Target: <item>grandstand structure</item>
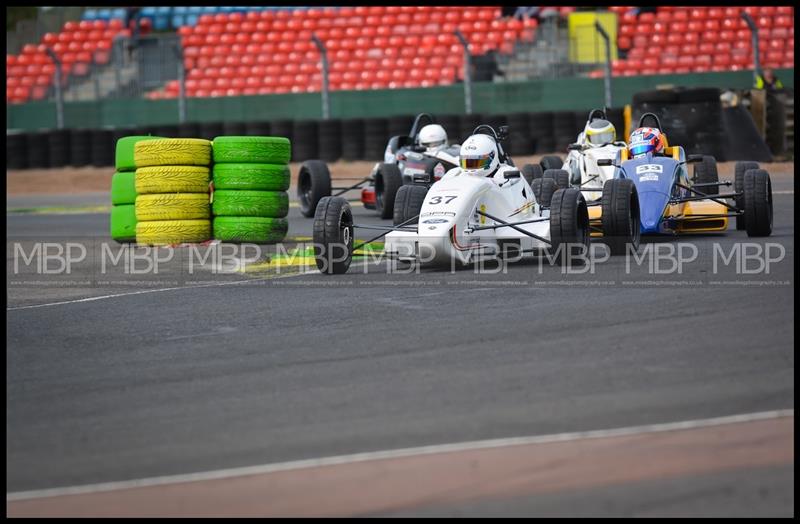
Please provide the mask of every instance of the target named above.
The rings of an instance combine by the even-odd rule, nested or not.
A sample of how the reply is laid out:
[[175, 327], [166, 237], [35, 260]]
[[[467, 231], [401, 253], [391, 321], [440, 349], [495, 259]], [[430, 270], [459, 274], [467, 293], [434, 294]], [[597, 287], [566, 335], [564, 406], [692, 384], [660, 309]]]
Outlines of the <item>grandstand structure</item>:
[[[146, 7], [139, 10], [137, 27], [125, 9], [86, 9], [81, 20], [66, 22], [60, 32], [43, 34], [41, 41], [25, 45], [19, 55], [7, 54], [7, 103], [14, 104], [45, 100], [53, 96], [55, 66], [45, 49], [49, 47], [63, 64], [63, 86], [114, 66], [114, 41], [128, 41], [135, 34], [178, 34], [182, 45], [187, 97], [213, 97], [318, 92], [322, 86], [320, 53], [310, 39], [315, 33], [327, 46], [330, 69], [330, 90], [362, 90], [428, 87], [464, 81], [464, 52], [453, 33], [457, 29], [467, 38], [472, 56], [492, 52], [511, 57], [520, 44], [536, 42], [539, 19], [534, 17], [503, 17], [501, 7], [419, 6], [357, 6], [349, 7], [270, 8], [252, 7]], [[750, 32], [739, 14], [748, 12], [759, 26], [759, 56], [763, 67], [786, 68], [794, 66], [794, 11], [792, 6], [722, 7], [659, 7], [653, 12], [640, 12], [634, 7], [607, 7], [617, 15], [617, 45], [621, 57], [612, 63], [613, 76], [627, 76], [743, 70], [753, 68], [754, 58]], [[170, 80], [144, 96], [151, 99], [176, 98], [179, 92], [178, 80]], [[576, 9], [572, 7], [544, 8], [538, 14], [552, 13], [563, 19]], [[599, 68], [587, 76], [603, 76]]]

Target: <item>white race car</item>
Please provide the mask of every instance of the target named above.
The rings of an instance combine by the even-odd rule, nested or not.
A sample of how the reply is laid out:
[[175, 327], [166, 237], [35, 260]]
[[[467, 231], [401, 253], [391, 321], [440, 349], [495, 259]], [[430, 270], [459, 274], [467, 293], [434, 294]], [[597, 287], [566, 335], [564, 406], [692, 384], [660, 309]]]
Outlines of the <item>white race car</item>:
[[[545, 167], [543, 177], [555, 179], [559, 187], [576, 187], [582, 190], [587, 202], [593, 202], [599, 200], [602, 196], [602, 190], [604, 183], [614, 177], [615, 166], [598, 166], [598, 160], [607, 159], [614, 161], [618, 158], [619, 152], [627, 147], [624, 141], [616, 141], [616, 131], [613, 125], [607, 119], [604, 111], [597, 109], [590, 112], [584, 131], [579, 134], [576, 143], [569, 145], [569, 153], [560, 169], [549, 169]], [[549, 157], [542, 160], [548, 160], [551, 166], [555, 159]]]
[[[579, 253], [585, 253], [589, 244], [589, 221], [586, 201], [578, 188], [555, 189], [555, 180], [543, 178], [538, 200], [532, 188], [503, 152], [498, 135], [490, 126], [483, 125], [478, 127], [462, 146], [459, 166], [450, 170], [428, 190], [420, 186], [409, 186], [418, 198], [395, 202], [395, 226], [359, 226], [353, 223], [352, 213], [347, 201], [340, 197], [326, 197], [317, 205], [314, 222], [314, 247], [317, 266], [324, 274], [346, 273], [352, 259], [354, 227], [384, 230], [382, 234], [370, 241], [385, 235], [384, 251], [387, 257], [430, 266], [446, 266], [454, 263], [467, 264], [484, 258], [536, 252], [543, 249], [549, 250], [556, 260], [575, 260]], [[610, 185], [621, 182], [610, 179]], [[404, 219], [398, 224], [398, 213]], [[398, 211], [398, 207], [411, 211]]]

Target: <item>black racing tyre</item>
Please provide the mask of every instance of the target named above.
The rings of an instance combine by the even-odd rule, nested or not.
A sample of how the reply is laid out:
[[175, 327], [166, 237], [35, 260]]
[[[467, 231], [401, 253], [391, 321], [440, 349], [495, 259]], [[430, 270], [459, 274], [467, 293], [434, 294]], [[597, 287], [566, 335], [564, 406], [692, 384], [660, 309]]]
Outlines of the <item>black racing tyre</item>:
[[293, 161], [303, 161], [320, 157], [319, 143], [318, 138], [318, 122], [310, 120], [295, 121], [293, 129], [293, 146], [292, 157]]
[[561, 169], [564, 163], [560, 156], [556, 155], [546, 155], [540, 160], [540, 164], [543, 171], [550, 169]]
[[397, 192], [402, 185], [402, 175], [397, 165], [393, 164], [381, 163], [375, 175], [375, 184], [376, 210], [384, 220], [392, 217], [394, 210], [394, 204]]
[[[28, 139], [29, 133], [7, 133], [6, 149], [7, 153], [7, 169], [28, 169]], [[69, 154], [68, 159], [69, 162]]]
[[288, 138], [276, 136], [267, 137], [245, 136], [222, 136], [214, 139], [212, 147], [213, 153], [213, 162], [218, 163], [256, 163], [279, 164], [288, 164], [291, 157], [291, 144]]
[[[695, 184], [712, 183], [717, 183], [719, 180], [716, 159], [710, 155], [703, 155], [703, 159], [702, 162], [696, 163], [694, 167], [693, 179]], [[704, 194], [713, 195], [719, 195], [719, 186], [708, 186], [706, 187], [700, 187], [696, 189]]]
[[342, 129], [343, 131], [341, 120], [335, 119], [333, 120], [323, 120], [318, 123], [318, 143], [319, 157], [324, 161], [337, 161], [342, 155]]
[[50, 131], [48, 138], [48, 159], [50, 168], [60, 168], [68, 165], [69, 161], [70, 141], [69, 143], [70, 135], [69, 130], [63, 129]]
[[245, 123], [245, 135], [254, 136], [284, 136], [277, 133], [272, 133], [270, 122], [266, 121], [249, 121]]
[[577, 256], [585, 256], [588, 252], [590, 239], [588, 209], [584, 198], [579, 190], [575, 188], [559, 189], [553, 194], [550, 210], [550, 234], [551, 240], [550, 253], [555, 254], [555, 258], [558, 263], [563, 261], [566, 254], [570, 255], [570, 260]]
[[711, 102], [720, 103], [720, 89], [713, 87], [697, 87], [676, 91], [677, 103], [682, 104], [705, 102]]
[[547, 169], [544, 171], [543, 178], [549, 178], [555, 181], [558, 188], [563, 189], [570, 187], [569, 181], [570, 177], [569, 173], [565, 170], [559, 168], [557, 169]]
[[223, 136], [238, 136], [247, 135], [246, 126], [244, 122], [224, 121], [223, 124]]
[[405, 223], [411, 219], [419, 216], [425, 197], [428, 192], [428, 188], [421, 185], [402, 185], [397, 192], [394, 204], [393, 219], [393, 224], [396, 226]]
[[558, 189], [558, 184], [551, 178], [538, 178], [542, 181], [536, 183], [536, 187], [533, 188], [533, 194], [540, 206], [549, 208], [553, 200], [553, 196]]
[[289, 207], [288, 194], [283, 191], [223, 190], [218, 190], [213, 193], [212, 211], [215, 216], [249, 216], [273, 218], [282, 218], [287, 216]]
[[364, 120], [359, 118], [342, 120], [342, 159], [347, 161], [360, 160], [364, 158]]
[[354, 233], [352, 210], [348, 202], [344, 198], [328, 196], [320, 200], [315, 212], [313, 227], [314, 254], [317, 267], [323, 274], [342, 274], [346, 272], [352, 260]]
[[663, 103], [678, 103], [678, 96], [675, 90], [670, 89], [668, 90], [662, 90], [658, 89], [656, 90], [643, 91], [634, 94], [632, 100], [632, 105], [635, 106], [648, 103], [654, 103], [658, 104]]
[[625, 254], [628, 245], [632, 246], [634, 252], [638, 251], [641, 234], [639, 201], [637, 188], [631, 179], [610, 179], [604, 183], [601, 201], [602, 211], [603, 240], [609, 247], [612, 256]]
[[37, 132], [39, 133], [31, 133], [29, 137], [27, 153], [28, 155], [28, 168], [49, 168], [49, 163], [48, 156], [49, 150], [47, 133]]
[[306, 160], [301, 166], [298, 174], [297, 193], [300, 203], [301, 213], [306, 217], [313, 217], [319, 201], [324, 197], [331, 195], [331, 178], [327, 165], [323, 162], [319, 160]]
[[247, 242], [261, 244], [278, 243], [284, 239], [288, 230], [288, 222], [286, 218], [248, 217], [216, 217], [213, 221], [213, 238], [219, 240], [227, 242]]
[[533, 181], [537, 179], [541, 179], [543, 176], [543, 170], [540, 164], [526, 164], [522, 166], [521, 171], [526, 181], [532, 186]]
[[70, 139], [70, 165], [73, 167], [82, 167], [91, 164], [91, 131], [86, 129], [72, 129]]
[[773, 220], [773, 208], [771, 182], [768, 172], [762, 169], [751, 169], [745, 172], [744, 179], [745, 212], [747, 233], [749, 237], [762, 237], [771, 235]]
[[[743, 213], [745, 208], [744, 187], [744, 176], [747, 171], [753, 169], [759, 169], [759, 165], [757, 162], [747, 161], [740, 161], [735, 164], [734, 192], [740, 195], [734, 198], [734, 200], [737, 210]], [[736, 218], [736, 230], [746, 230], [746, 219], [745, 214], [738, 214]]]
[[213, 165], [213, 178], [215, 190], [226, 189], [237, 189], [271, 191], [287, 191], [290, 185], [290, 173], [288, 165], [276, 164], [257, 164], [253, 163], [245, 164], [223, 163]]

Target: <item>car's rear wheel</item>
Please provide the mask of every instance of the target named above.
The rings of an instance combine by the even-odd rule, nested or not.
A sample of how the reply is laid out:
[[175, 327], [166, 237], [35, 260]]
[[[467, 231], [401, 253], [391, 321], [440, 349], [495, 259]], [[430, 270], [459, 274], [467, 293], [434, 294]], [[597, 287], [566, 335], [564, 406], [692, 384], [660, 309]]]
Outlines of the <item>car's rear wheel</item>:
[[574, 263], [588, 252], [590, 239], [588, 211], [585, 200], [580, 191], [574, 188], [557, 189], [552, 198], [550, 210], [550, 233], [551, 241], [550, 252], [555, 255], [556, 262], [561, 263], [566, 257]]
[[753, 169], [759, 169], [759, 165], [757, 162], [747, 161], [740, 161], [735, 164], [734, 192], [738, 195], [734, 199], [737, 210], [741, 212], [736, 218], [736, 230], [746, 230], [746, 218], [744, 212], [745, 207], [744, 186], [744, 176], [747, 171]]
[[534, 180], [532, 187], [537, 203], [541, 206], [546, 208], [550, 208], [553, 195], [558, 188], [554, 180], [550, 178], [543, 178]]
[[331, 195], [331, 180], [330, 173], [326, 164], [320, 160], [306, 160], [301, 166], [298, 175], [297, 195], [300, 202], [301, 213], [306, 217], [313, 217], [318, 203], [322, 198]]
[[543, 176], [545, 179], [549, 178], [554, 180], [557, 184], [558, 188], [563, 189], [570, 187], [569, 182], [570, 178], [569, 174], [566, 170], [560, 169], [549, 169], [545, 170]]
[[543, 178], [543, 170], [540, 164], [526, 164], [522, 166], [521, 171], [524, 177], [528, 184], [532, 186], [534, 180]]
[[[695, 184], [716, 183], [719, 181], [717, 166], [715, 158], [709, 155], [703, 155], [703, 161], [694, 165], [694, 174], [693, 178]], [[702, 186], [695, 189], [707, 195], [719, 195], [719, 186]]]
[[540, 165], [544, 171], [551, 169], [561, 169], [564, 163], [562, 159], [557, 155], [545, 155], [540, 161]]
[[746, 229], [749, 237], [762, 237], [771, 235], [773, 220], [773, 206], [770, 176], [765, 169], [752, 169], [745, 172], [744, 179], [744, 186]]
[[612, 256], [625, 254], [628, 244], [635, 253], [639, 246], [641, 234], [639, 201], [636, 187], [631, 179], [610, 179], [605, 182], [601, 199], [602, 212], [603, 241], [609, 248]]

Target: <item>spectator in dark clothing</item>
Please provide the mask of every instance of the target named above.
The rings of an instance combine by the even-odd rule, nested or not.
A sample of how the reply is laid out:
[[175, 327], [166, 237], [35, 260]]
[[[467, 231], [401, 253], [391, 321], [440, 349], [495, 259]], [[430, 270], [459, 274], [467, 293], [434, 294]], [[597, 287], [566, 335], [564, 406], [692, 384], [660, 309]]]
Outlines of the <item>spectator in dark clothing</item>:
[[499, 69], [496, 56], [496, 52], [492, 50], [483, 55], [479, 55], [472, 58], [473, 69], [473, 81], [493, 81], [495, 75], [500, 76], [505, 76], [504, 72]]

